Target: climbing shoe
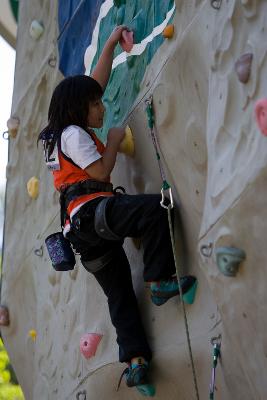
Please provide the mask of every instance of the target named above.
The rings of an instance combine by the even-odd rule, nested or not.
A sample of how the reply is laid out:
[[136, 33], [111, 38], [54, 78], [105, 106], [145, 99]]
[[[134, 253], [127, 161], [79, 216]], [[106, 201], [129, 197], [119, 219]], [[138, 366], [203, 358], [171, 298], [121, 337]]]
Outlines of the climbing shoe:
[[140, 385], [144, 385], [148, 383], [147, 373], [148, 371], [148, 362], [143, 359], [144, 358], [139, 358], [132, 359], [132, 360], [128, 367], [123, 372], [120, 378], [120, 380], [118, 385], [118, 389], [119, 388], [123, 375], [126, 379], [126, 383], [128, 387], [132, 387]]
[[[167, 280], [162, 280], [150, 283], [151, 297], [152, 302], [156, 305], [159, 306], [167, 302], [171, 298], [177, 295], [180, 295], [178, 282], [176, 277], [173, 277]], [[196, 278], [192, 276], [188, 275], [188, 276], [181, 277], [180, 281], [183, 295], [189, 291], [196, 282]]]

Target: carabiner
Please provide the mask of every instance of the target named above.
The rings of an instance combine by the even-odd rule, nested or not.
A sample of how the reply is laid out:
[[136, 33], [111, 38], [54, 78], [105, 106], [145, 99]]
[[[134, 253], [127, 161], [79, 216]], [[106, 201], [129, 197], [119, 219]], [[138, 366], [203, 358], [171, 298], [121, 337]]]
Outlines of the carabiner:
[[217, 336], [215, 336], [210, 339], [210, 344], [211, 342], [212, 346], [219, 345], [220, 347], [221, 343], [222, 335], [220, 334]]
[[[171, 187], [167, 188], [169, 189], [161, 189], [161, 200], [160, 204], [163, 208], [168, 209], [170, 205], [170, 208], [173, 208], [174, 206], [174, 205], [172, 193]], [[166, 205], [164, 203], [166, 199], [167, 197], [171, 203]], [[165, 196], [165, 195], [166, 192], [168, 192], [169, 197]]]

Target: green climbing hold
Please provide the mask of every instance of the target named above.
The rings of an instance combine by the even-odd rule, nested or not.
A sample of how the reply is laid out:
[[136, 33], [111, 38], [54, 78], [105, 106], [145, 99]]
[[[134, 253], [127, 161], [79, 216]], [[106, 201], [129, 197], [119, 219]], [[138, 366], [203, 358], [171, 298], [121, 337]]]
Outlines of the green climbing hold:
[[196, 280], [195, 282], [189, 290], [182, 296], [184, 303], [189, 304], [193, 304], [195, 299], [197, 287], [198, 285], [198, 281]]
[[156, 393], [156, 390], [154, 385], [150, 384], [143, 384], [145, 385], [140, 385], [136, 386], [136, 387], [140, 394], [147, 397], [154, 397]]
[[245, 252], [241, 249], [236, 248], [232, 247], [220, 247], [215, 250], [216, 257], [216, 261], [219, 269], [225, 276], [232, 277], [236, 276], [237, 273], [239, 268], [240, 263], [245, 260], [246, 256]]

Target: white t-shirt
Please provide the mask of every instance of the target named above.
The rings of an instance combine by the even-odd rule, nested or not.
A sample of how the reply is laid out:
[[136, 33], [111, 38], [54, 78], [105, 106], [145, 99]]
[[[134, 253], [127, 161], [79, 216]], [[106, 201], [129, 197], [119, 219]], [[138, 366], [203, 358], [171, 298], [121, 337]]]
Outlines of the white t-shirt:
[[94, 162], [101, 158], [101, 157], [94, 142], [90, 136], [85, 130], [78, 126], [74, 125], [70, 125], [62, 132], [61, 141], [61, 148], [62, 152], [81, 168], [84, 169]]

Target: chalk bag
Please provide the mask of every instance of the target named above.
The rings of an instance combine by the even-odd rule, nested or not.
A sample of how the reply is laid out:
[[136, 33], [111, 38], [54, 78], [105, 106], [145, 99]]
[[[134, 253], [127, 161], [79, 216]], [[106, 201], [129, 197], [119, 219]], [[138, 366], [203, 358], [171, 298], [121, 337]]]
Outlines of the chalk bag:
[[50, 235], [45, 239], [45, 243], [47, 248], [50, 259], [51, 259], [53, 268], [57, 271], [64, 271], [73, 270], [75, 265], [75, 257], [69, 241], [64, 237], [62, 232], [57, 232]]

